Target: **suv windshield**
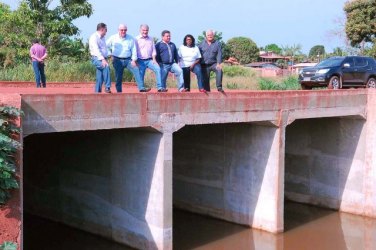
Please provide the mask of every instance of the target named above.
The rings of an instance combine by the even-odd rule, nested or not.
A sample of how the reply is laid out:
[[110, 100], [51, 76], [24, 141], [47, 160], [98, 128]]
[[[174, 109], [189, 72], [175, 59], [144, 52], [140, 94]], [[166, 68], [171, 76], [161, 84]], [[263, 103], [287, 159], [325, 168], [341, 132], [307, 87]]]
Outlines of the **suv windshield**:
[[335, 67], [340, 66], [344, 59], [345, 58], [330, 58], [325, 60], [320, 62], [320, 63], [315, 66], [317, 67]]

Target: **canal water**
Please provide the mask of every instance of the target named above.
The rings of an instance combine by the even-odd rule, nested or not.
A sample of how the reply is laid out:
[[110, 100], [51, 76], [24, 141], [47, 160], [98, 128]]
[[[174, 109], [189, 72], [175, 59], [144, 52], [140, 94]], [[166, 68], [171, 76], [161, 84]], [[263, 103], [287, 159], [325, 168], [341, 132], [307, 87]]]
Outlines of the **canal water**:
[[[367, 218], [316, 207], [290, 202], [285, 202], [285, 233], [273, 234], [202, 216], [179, 210], [174, 210], [174, 249], [182, 250], [189, 249], [212, 250], [244, 250], [248, 249], [267, 250], [336, 250], [350, 249], [359, 250], [366, 249], [372, 250], [376, 249], [376, 219]], [[109, 241], [100, 237], [34, 216], [25, 215], [24, 222], [24, 250], [126, 250], [133, 249]]]

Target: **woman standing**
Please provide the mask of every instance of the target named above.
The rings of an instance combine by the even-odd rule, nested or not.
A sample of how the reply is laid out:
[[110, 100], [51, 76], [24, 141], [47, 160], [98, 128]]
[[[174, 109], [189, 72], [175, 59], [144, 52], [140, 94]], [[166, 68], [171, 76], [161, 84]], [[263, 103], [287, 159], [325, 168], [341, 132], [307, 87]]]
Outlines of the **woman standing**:
[[203, 87], [202, 78], [201, 66], [200, 65], [201, 54], [198, 47], [195, 44], [195, 38], [189, 34], [184, 37], [183, 43], [178, 50], [178, 54], [180, 58], [180, 64], [183, 71], [184, 85], [185, 90], [190, 92], [190, 73], [191, 71], [195, 73], [197, 77], [198, 87], [200, 92], [206, 93], [206, 91]]

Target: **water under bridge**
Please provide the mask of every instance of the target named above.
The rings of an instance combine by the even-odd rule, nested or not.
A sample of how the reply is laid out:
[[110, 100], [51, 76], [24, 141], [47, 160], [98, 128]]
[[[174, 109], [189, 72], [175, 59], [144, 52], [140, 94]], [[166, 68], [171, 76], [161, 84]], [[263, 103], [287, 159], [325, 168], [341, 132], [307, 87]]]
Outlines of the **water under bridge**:
[[[22, 213], [27, 212], [81, 229], [137, 248], [148, 249], [172, 249], [173, 207], [276, 233], [284, 231], [284, 199], [335, 209], [364, 216], [376, 217], [376, 91], [367, 89], [300, 91], [228, 91], [223, 94], [215, 92], [205, 94], [197, 92], [139, 93], [130, 89], [122, 94], [93, 94], [91, 90], [78, 84], [69, 86], [53, 85], [46, 89], [36, 89], [21, 85], [14, 86], [8, 83], [0, 86], [0, 103], [20, 107], [25, 114], [20, 121], [22, 129], [21, 140], [23, 147], [19, 155], [20, 190], [14, 194], [15, 210], [19, 209], [19, 216], [12, 220], [22, 243]], [[14, 237], [2, 233], [0, 238]]]

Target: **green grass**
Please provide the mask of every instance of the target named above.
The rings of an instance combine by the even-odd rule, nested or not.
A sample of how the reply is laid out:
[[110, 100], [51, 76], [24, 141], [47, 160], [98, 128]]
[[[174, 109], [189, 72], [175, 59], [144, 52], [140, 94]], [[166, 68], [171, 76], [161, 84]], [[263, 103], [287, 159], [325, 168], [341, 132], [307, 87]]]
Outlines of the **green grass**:
[[260, 90], [296, 90], [301, 89], [298, 80], [297, 76], [290, 76], [281, 79], [277, 78], [260, 78], [259, 81]]
[[[49, 60], [51, 61], [46, 61], [45, 70], [47, 82], [91, 82], [95, 81], [95, 68], [90, 61], [76, 62], [61, 62], [54, 60]], [[0, 80], [5, 81], [34, 81], [34, 75], [31, 63], [27, 64], [20, 64], [15, 67], [11, 68], [7, 68], [0, 71]], [[133, 78], [132, 74], [127, 70], [125, 69], [123, 79], [125, 81], [131, 81]], [[114, 82], [115, 78], [114, 69], [111, 64], [111, 78]]]

